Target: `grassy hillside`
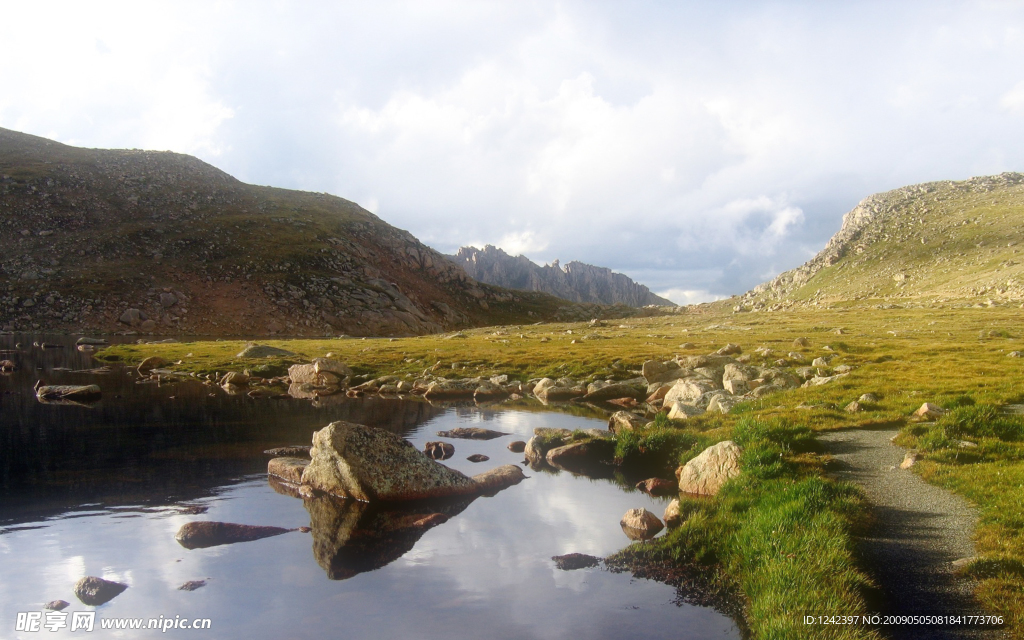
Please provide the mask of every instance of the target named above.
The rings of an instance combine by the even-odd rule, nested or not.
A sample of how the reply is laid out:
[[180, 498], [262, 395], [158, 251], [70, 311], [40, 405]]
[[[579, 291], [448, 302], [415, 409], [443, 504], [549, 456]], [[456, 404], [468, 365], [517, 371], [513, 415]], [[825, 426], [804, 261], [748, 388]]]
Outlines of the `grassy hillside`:
[[868, 197], [844, 217], [843, 227], [817, 256], [799, 268], [785, 273], [731, 302], [741, 310], [776, 310], [797, 305], [862, 307], [875, 305], [1018, 304], [1024, 301], [1024, 188], [1024, 174], [1006, 173], [997, 176], [979, 177], [960, 182], [946, 181], [910, 186]]

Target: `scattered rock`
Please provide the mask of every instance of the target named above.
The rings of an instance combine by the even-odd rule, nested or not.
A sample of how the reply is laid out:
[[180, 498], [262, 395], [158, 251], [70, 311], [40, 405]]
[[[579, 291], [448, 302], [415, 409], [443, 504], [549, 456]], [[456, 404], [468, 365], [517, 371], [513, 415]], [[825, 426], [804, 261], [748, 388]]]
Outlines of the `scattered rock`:
[[912, 418], [919, 421], [932, 420], [936, 420], [946, 413], [946, 410], [936, 405], [926, 402], [925, 402], [912, 414]]
[[520, 453], [524, 452], [527, 443], [524, 441], [519, 440], [511, 442], [507, 446], [508, 450], [515, 453]]
[[638, 429], [642, 427], [646, 424], [647, 420], [633, 413], [626, 411], [617, 411], [610, 416], [608, 426], [608, 430], [614, 433], [619, 433], [623, 431], [629, 431]]
[[582, 398], [583, 401], [590, 402], [600, 402], [624, 398], [644, 399], [646, 395], [646, 389], [639, 389], [633, 385], [618, 383], [604, 386], [586, 394]]
[[488, 440], [504, 436], [509, 434], [486, 429], [473, 427], [462, 427], [449, 430], [436, 432], [439, 437], [469, 439], [484, 440]]
[[5, 372], [12, 372], [16, 370], [16, 365], [13, 361], [9, 360], [2, 360], [0, 363], [0, 371]]
[[861, 405], [859, 401], [852, 401], [843, 409], [847, 412], [854, 413], [863, 411], [863, 407]]
[[310, 458], [288, 457], [278, 457], [271, 459], [268, 463], [268, 473], [272, 475], [294, 484], [301, 484], [302, 474], [306, 467], [310, 462]]
[[652, 538], [665, 527], [663, 524], [655, 515], [644, 508], [638, 508], [628, 510], [620, 521], [620, 526], [629, 538], [635, 540], [646, 540]]
[[188, 581], [179, 586], [177, 590], [188, 591], [194, 591], [207, 585], [205, 580], [191, 580], [193, 581]]
[[792, 346], [794, 348], [805, 348], [810, 346], [810, 341], [805, 337], [798, 337], [793, 341]]
[[716, 495], [724, 483], [728, 480], [740, 474], [739, 462], [741, 453], [741, 448], [732, 441], [723, 441], [706, 449], [700, 454], [681, 467], [677, 469], [676, 475], [679, 480], [679, 492], [700, 495]]
[[454, 446], [450, 443], [438, 441], [433, 441], [425, 443], [424, 447], [424, 453], [430, 458], [436, 460], [442, 460], [451, 458], [454, 454], [455, 450]]
[[566, 401], [586, 394], [585, 390], [574, 381], [567, 379], [554, 380], [550, 378], [543, 378], [534, 386], [533, 393], [539, 400], [553, 402]]
[[119, 322], [133, 326], [139, 325], [142, 321], [147, 319], [146, 314], [135, 308], [129, 308], [119, 318]]
[[864, 393], [857, 401], [863, 404], [877, 404], [880, 400], [879, 396], [873, 393]]
[[221, 386], [231, 385], [242, 386], [248, 385], [249, 377], [243, 373], [233, 372], [228, 372], [221, 378], [219, 382]]
[[667, 417], [671, 420], [685, 420], [690, 417], [700, 415], [704, 413], [704, 411], [694, 406], [682, 403], [677, 401], [672, 403], [669, 409]]
[[551, 558], [555, 563], [558, 569], [566, 571], [592, 567], [600, 564], [603, 560], [597, 557], [579, 553], [571, 553], [559, 556], [555, 556]]
[[723, 356], [734, 355], [742, 353], [742, 349], [738, 344], [729, 343], [716, 351], [715, 355]]
[[1007, 354], [1008, 358], [1009, 357], [1017, 358], [1024, 357], [1024, 352], [1018, 351], [1012, 351]]
[[93, 576], [82, 577], [75, 585], [74, 593], [83, 604], [90, 606], [98, 606], [108, 602], [128, 588], [128, 585]]
[[467, 457], [467, 460], [476, 463], [487, 461], [490, 460], [488, 456], [481, 454], [474, 454]]
[[187, 523], [180, 528], [175, 537], [179, 544], [187, 549], [195, 549], [251, 541], [283, 534], [290, 530], [271, 526], [259, 526], [210, 521], [196, 521]]
[[169, 308], [177, 304], [178, 300], [174, 293], [164, 292], [160, 294], [159, 298], [161, 306], [165, 308]]
[[909, 469], [918, 461], [919, 455], [916, 451], [907, 451], [903, 460], [900, 465], [900, 469]]

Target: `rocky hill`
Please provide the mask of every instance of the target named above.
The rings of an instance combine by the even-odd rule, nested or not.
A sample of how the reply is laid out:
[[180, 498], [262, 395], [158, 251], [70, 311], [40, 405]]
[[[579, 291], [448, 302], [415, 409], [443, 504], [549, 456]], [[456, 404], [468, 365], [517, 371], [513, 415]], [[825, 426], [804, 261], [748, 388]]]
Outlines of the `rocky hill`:
[[476, 282], [444, 256], [353, 203], [333, 196], [245, 184], [194, 157], [168, 152], [81, 149], [0, 128], [0, 328], [6, 330], [125, 331], [172, 334], [243, 335], [412, 335], [480, 325], [548, 319], [622, 315], [624, 310], [569, 305], [548, 295], [508, 291]]
[[676, 306], [672, 302], [654, 294], [647, 287], [609, 269], [574, 261], [562, 266], [557, 260], [551, 265], [539, 266], [522, 255], [514, 257], [491, 245], [486, 245], [482, 250], [475, 247], [462, 247], [456, 256], [448, 256], [472, 277], [479, 281], [501, 287], [523, 291], [539, 291], [551, 294], [563, 299], [576, 302], [606, 304], [621, 304], [633, 307], [642, 307], [647, 305]]
[[729, 302], [738, 311], [778, 310], [797, 306], [849, 305], [907, 306], [1020, 304], [1024, 299], [1024, 205], [1024, 173], [1005, 173], [995, 176], [977, 177], [964, 181], [942, 181], [909, 186], [868, 197], [843, 217], [842, 227], [821, 252], [799, 268], [788, 271]]

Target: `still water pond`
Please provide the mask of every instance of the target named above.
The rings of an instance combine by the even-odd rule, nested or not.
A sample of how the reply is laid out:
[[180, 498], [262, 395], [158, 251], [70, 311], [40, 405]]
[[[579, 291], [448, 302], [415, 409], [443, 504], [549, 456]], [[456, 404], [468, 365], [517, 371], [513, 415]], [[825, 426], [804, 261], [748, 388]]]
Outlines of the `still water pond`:
[[[617, 524], [625, 510], [642, 506], [660, 515], [666, 502], [635, 491], [622, 482], [527, 469], [528, 480], [494, 495], [460, 505], [452, 519], [413, 538], [361, 541], [351, 535], [348, 549], [324, 543], [345, 538], [323, 527], [346, 518], [314, 513], [300, 500], [277, 492], [267, 480], [265, 448], [309, 443], [313, 431], [336, 419], [391, 429], [420, 448], [440, 430], [478, 425], [511, 434], [491, 441], [452, 440], [457, 453], [444, 463], [470, 475], [522, 459], [505, 447], [513, 440], [527, 440], [536, 427], [603, 428], [604, 421], [556, 412], [504, 408], [436, 407], [420, 402], [382, 399], [258, 400], [225, 394], [190, 380], [172, 385], [137, 384], [130, 372], [80, 373], [97, 365], [73, 347], [72, 339], [24, 335], [0, 337], [0, 358], [16, 361], [20, 370], [0, 378], [0, 638], [96, 637], [323, 638], [739, 638], [734, 621], [711, 608], [677, 604], [673, 587], [597, 568], [560, 571], [550, 557], [573, 552], [605, 557], [630, 543]], [[206, 549], [186, 550], [173, 539], [179, 527], [197, 519], [314, 530]], [[41, 611], [44, 603], [60, 598], [71, 603], [65, 612], [96, 611], [96, 631], [15, 631], [18, 612]], [[39, 380], [53, 384], [100, 384], [104, 397], [92, 406], [40, 404], [31, 388]], [[102, 631], [98, 621], [104, 618], [159, 618], [211, 618], [210, 631], [167, 630]], [[86, 607], [73, 595], [74, 582], [90, 574], [130, 585], [126, 591], [100, 607]], [[194, 579], [207, 581], [198, 591], [182, 591], [177, 587]], [[45, 340], [65, 345], [56, 349], [32, 348], [32, 342]], [[465, 458], [477, 452], [491, 460], [475, 464]]]

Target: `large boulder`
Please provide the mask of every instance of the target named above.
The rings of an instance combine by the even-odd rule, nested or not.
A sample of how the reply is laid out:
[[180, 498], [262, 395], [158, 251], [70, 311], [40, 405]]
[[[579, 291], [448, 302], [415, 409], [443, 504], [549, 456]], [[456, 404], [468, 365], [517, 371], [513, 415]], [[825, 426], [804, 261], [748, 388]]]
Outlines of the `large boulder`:
[[310, 364], [291, 365], [288, 370], [288, 376], [292, 384], [318, 384], [319, 377], [314, 365]]
[[723, 484], [728, 480], [739, 475], [741, 448], [732, 441], [723, 441], [706, 449], [700, 454], [676, 470], [676, 474], [679, 481], [679, 492], [684, 493], [713, 496], [717, 494]]
[[548, 464], [552, 466], [562, 468], [570, 471], [587, 469], [604, 462], [610, 462], [614, 455], [615, 441], [610, 439], [594, 439], [572, 443], [547, 450], [545, 458]]
[[255, 358], [278, 357], [287, 357], [297, 355], [292, 352], [280, 348], [263, 345], [253, 344], [248, 346], [236, 355], [237, 358]]
[[524, 477], [520, 468], [510, 464], [472, 478], [432, 460], [396, 434], [378, 428], [338, 421], [314, 433], [312, 459], [303, 473], [302, 483], [322, 492], [363, 501], [400, 501], [453, 496], [469, 496], [510, 486]]

